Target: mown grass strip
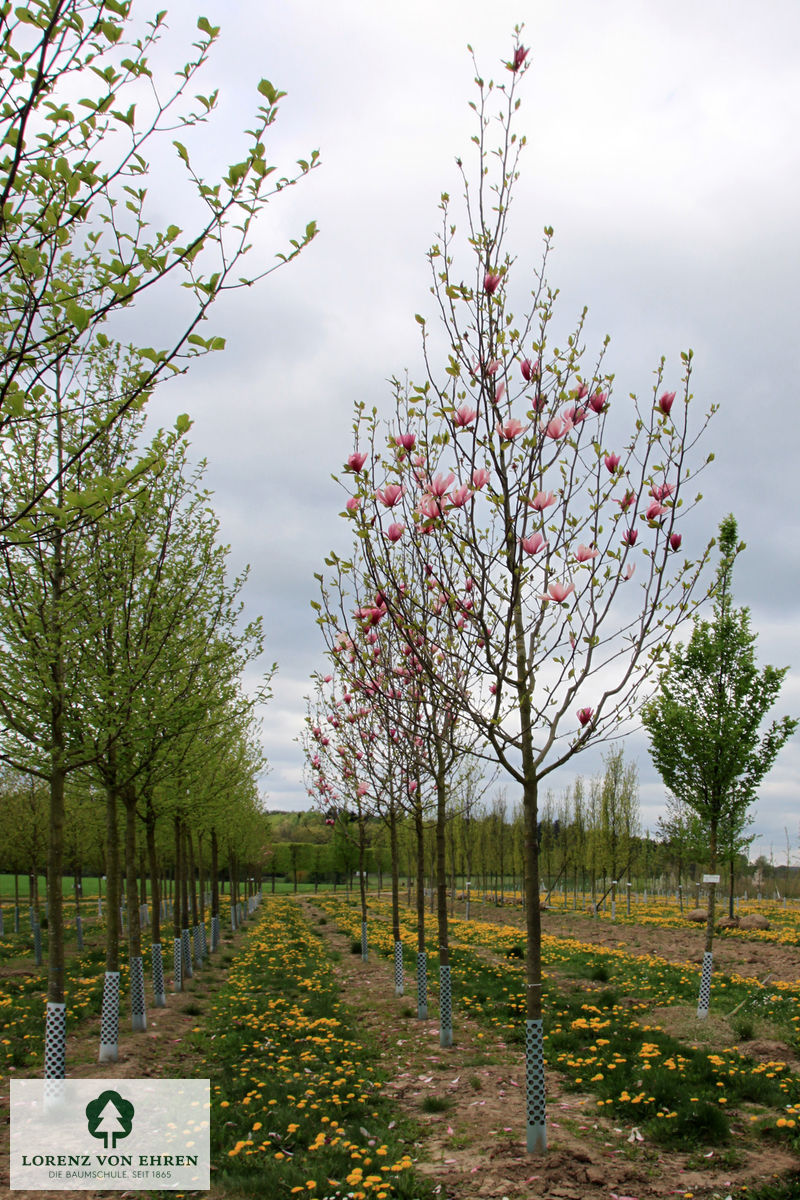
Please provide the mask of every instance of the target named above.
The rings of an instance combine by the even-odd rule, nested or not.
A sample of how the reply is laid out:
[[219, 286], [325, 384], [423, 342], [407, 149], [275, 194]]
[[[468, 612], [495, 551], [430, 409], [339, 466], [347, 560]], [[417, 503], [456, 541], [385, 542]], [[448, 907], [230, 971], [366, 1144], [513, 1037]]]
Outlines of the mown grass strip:
[[216, 997], [202, 1028], [191, 1036], [212, 1083], [212, 1156], [214, 1182], [230, 1195], [279, 1197], [303, 1195], [318, 1200], [422, 1200], [432, 1194], [428, 1182], [416, 1175], [408, 1149], [414, 1130], [398, 1118], [381, 1092], [383, 1077], [377, 1065], [377, 1050], [355, 1032], [353, 1019], [341, 1001], [332, 965], [321, 940], [292, 901], [267, 896], [245, 947], [232, 964], [226, 985]]

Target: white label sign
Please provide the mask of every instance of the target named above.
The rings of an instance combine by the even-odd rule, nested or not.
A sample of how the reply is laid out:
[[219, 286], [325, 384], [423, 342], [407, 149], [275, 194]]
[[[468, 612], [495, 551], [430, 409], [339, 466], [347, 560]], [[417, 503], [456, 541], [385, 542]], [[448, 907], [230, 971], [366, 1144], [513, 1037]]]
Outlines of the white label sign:
[[704, 883], [713, 883], [715, 884], [720, 882], [720, 874], [704, 874], [702, 881]]
[[11, 1189], [74, 1191], [118, 1190], [123, 1191], [201, 1190], [210, 1188], [210, 1085], [208, 1080], [143, 1080], [106, 1078], [71, 1080], [11, 1080]]

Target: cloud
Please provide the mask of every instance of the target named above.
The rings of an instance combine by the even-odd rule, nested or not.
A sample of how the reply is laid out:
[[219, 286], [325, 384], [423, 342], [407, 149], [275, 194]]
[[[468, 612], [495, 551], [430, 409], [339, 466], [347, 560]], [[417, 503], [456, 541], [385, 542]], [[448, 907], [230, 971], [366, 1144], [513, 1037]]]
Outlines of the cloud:
[[[736, 599], [752, 608], [761, 661], [793, 664], [783, 695], [788, 711], [800, 711], [797, 509], [795, 284], [800, 270], [795, 214], [800, 155], [794, 49], [800, 29], [800, 10], [788, 1], [770, 6], [770, 21], [754, 8], [680, 0], [666, 8], [623, 0], [565, 6], [546, 0], [523, 35], [533, 61], [519, 118], [528, 140], [510, 219], [517, 273], [540, 262], [542, 226], [556, 226], [551, 282], [560, 288], [557, 325], [564, 332], [588, 303], [587, 339], [593, 354], [610, 332], [608, 359], [620, 407], [630, 390], [646, 397], [661, 353], [674, 383], [681, 349], [695, 348], [693, 389], [699, 413], [719, 404], [702, 446], [717, 458], [699, 483], [705, 497], [686, 529], [694, 546], [713, 536], [723, 514], [733, 510], [748, 548], [735, 568]], [[228, 349], [166, 388], [152, 403], [161, 420], [185, 408], [194, 416], [193, 449], [209, 459], [208, 481], [235, 564], [252, 563], [247, 607], [266, 616], [268, 655], [281, 661], [275, 697], [264, 721], [273, 772], [266, 786], [281, 806], [304, 805], [299, 752], [292, 739], [300, 728], [305, 675], [321, 663], [310, 603], [326, 552], [348, 546], [341, 493], [330, 479], [351, 449], [353, 404], [385, 407], [392, 375], [422, 376], [417, 311], [434, 318], [426, 251], [437, 228], [440, 192], [450, 191], [456, 221], [463, 228], [455, 155], [470, 163], [472, 67], [464, 46], [473, 43], [482, 69], [501, 82], [519, 5], [447, 1], [386, 7], [353, 0], [333, 6], [314, 0], [279, 7], [216, 1], [207, 10], [224, 32], [208, 73], [221, 86], [220, 121], [210, 123], [203, 154], [218, 159], [252, 110], [255, 80], [265, 74], [289, 93], [270, 132], [268, 156], [282, 167], [319, 145], [323, 166], [276, 200], [253, 236], [252, 261], [263, 265], [314, 216], [321, 234], [299, 259], [255, 288], [224, 297], [209, 326], [228, 338]], [[798, 764], [796, 744], [785, 750], [762, 792], [756, 827], [773, 837], [789, 817]], [[651, 820], [664, 800], [640, 733], [626, 743], [640, 764], [643, 805]], [[601, 767], [599, 749], [552, 778], [554, 788]], [[171, 14], [177, 29], [194, 23], [195, 8], [185, 0]]]

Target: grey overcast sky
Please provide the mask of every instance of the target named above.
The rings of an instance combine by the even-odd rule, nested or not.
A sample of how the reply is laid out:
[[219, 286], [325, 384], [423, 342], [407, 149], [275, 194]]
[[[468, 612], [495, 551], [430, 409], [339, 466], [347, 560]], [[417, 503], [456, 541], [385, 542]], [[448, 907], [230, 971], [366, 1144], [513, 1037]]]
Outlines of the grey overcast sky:
[[[411, 0], [391, 5], [362, 0], [303, 0], [265, 5], [254, 0], [180, 0], [169, 7], [173, 39], [187, 38], [200, 11], [223, 30], [204, 82], [220, 89], [220, 105], [196, 152], [209, 164], [233, 162], [263, 75], [287, 93], [266, 152], [282, 171], [317, 147], [323, 163], [312, 176], [277, 199], [260, 222], [251, 257], [263, 264], [313, 217], [321, 233], [300, 259], [254, 289], [222, 299], [210, 327], [227, 337], [227, 349], [161, 390], [152, 405], [159, 422], [185, 409], [193, 418], [193, 455], [208, 458], [208, 479], [234, 566], [251, 563], [246, 606], [265, 615], [269, 658], [279, 662], [274, 701], [264, 713], [265, 748], [273, 769], [264, 784], [272, 808], [304, 807], [298, 736], [310, 672], [321, 665], [321, 647], [310, 606], [325, 553], [349, 546], [339, 491], [330, 478], [350, 449], [352, 403], [385, 404], [391, 375], [422, 377], [416, 311], [433, 317], [425, 253], [436, 231], [440, 192], [458, 193], [455, 157], [468, 158], [473, 127], [471, 43], [484, 76], [499, 78], [518, 22], [533, 63], [525, 81], [519, 127], [528, 139], [512, 222], [512, 247], [520, 263], [538, 264], [543, 225], [555, 227], [555, 250], [548, 270], [565, 324], [589, 305], [587, 346], [596, 350], [607, 332], [612, 338], [607, 364], [616, 374], [616, 394], [645, 393], [662, 353], [677, 384], [680, 350], [694, 348], [697, 409], [720, 404], [703, 446], [716, 454], [690, 534], [705, 541], [732, 510], [747, 546], [734, 575], [736, 602], [750, 606], [761, 663], [792, 664], [776, 713], [800, 713], [798, 322], [797, 281], [800, 276], [800, 7], [792, 0], [673, 0], [541, 1]], [[800, 750], [795, 737], [763, 786], [756, 814], [756, 850], [786, 860], [786, 828], [798, 856]], [[665, 795], [640, 732], [625, 743], [640, 772], [643, 825], [653, 829]], [[586, 776], [600, 769], [600, 751], [587, 752], [575, 765]], [[574, 777], [570, 770], [550, 781], [557, 792]], [[164, 217], [180, 220], [161, 194]]]

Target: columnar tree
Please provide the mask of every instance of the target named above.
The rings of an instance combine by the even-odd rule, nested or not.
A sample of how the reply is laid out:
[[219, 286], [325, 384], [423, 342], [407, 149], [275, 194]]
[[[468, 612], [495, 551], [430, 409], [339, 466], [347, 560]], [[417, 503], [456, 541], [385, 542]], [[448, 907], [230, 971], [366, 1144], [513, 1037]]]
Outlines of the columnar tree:
[[[543, 1059], [541, 942], [537, 835], [539, 790], [543, 780], [593, 741], [619, 732], [619, 724], [634, 713], [679, 621], [689, 613], [705, 553], [689, 561], [682, 557], [680, 523], [692, 506], [691, 352], [682, 354], [682, 380], [669, 385], [664, 361], [658, 365], [649, 399], [612, 399], [613, 376], [604, 368], [605, 343], [593, 362], [585, 363], [584, 315], [563, 343], [552, 344], [555, 295], [540, 270], [527, 273], [505, 246], [508, 216], [523, 140], [512, 129], [528, 52], [517, 40], [500, 86], [478, 79], [475, 175], [462, 171], [468, 229], [462, 258], [446, 193], [442, 198], [442, 230], [430, 253], [433, 290], [443, 328], [442, 367], [438, 362], [441, 342], [419, 315], [428, 377], [420, 384], [395, 384], [395, 411], [387, 438], [376, 410], [357, 405], [354, 449], [347, 462], [348, 518], [355, 523], [391, 621], [423, 638], [416, 652], [427, 676], [438, 681], [440, 701], [475, 723], [506, 772], [522, 788], [525, 812], [527, 916], [527, 1145], [532, 1153], [546, 1149]], [[403, 546], [435, 586], [407, 587], [403, 555], [395, 572], [391, 548]], [[532, 289], [532, 302], [521, 319], [511, 313], [512, 294], [517, 280]], [[447, 617], [447, 634], [431, 645], [425, 635], [433, 615]], [[449, 672], [440, 671], [439, 655], [455, 660]]]
[[696, 621], [688, 644], [676, 646], [661, 676], [658, 693], [643, 710], [642, 719], [649, 736], [654, 764], [671, 793], [701, 819], [707, 842], [708, 865], [712, 880], [709, 885], [704, 958], [697, 1014], [700, 1019], [708, 1016], [712, 970], [716, 885], [712, 878], [716, 873], [721, 831], [725, 830], [725, 846], [735, 845], [746, 823], [748, 806], [755, 800], [759, 784], [770, 769], [781, 747], [797, 727], [797, 720], [786, 716], [774, 721], [762, 732], [763, 722], [776, 701], [788, 668], [757, 667], [755, 652], [756, 634], [751, 630], [749, 610], [734, 608], [730, 582], [736, 556], [743, 550], [734, 517], [730, 514], [720, 524], [718, 565], [713, 619]]

